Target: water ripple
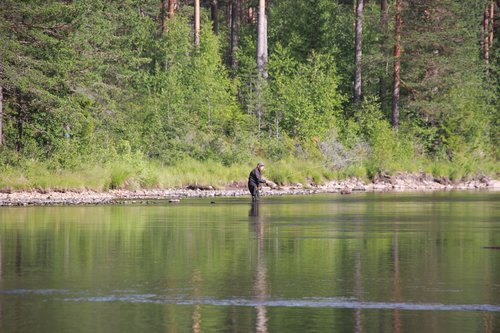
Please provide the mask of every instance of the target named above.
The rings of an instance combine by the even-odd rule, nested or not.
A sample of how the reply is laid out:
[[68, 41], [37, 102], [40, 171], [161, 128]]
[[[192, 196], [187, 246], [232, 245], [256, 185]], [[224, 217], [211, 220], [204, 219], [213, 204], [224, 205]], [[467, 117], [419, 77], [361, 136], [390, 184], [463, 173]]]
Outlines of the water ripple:
[[149, 294], [140, 294], [136, 295], [115, 295], [65, 298], [64, 301], [83, 302], [119, 302], [142, 303], [170, 304], [177, 305], [201, 305], [255, 307], [259, 306], [274, 307], [294, 307], [327, 308], [362, 309], [388, 309], [392, 310], [396, 309], [418, 311], [477, 311], [500, 312], [500, 305], [484, 304], [451, 304], [429, 303], [382, 302], [368, 302], [338, 298], [293, 299], [271, 299], [267, 300], [245, 299], [238, 298], [232, 299], [199, 298], [168, 297]]
[[500, 312], [500, 305], [488, 304], [452, 304], [430, 303], [386, 302], [361, 301], [349, 298], [314, 298], [292, 299], [272, 299], [238, 298], [220, 299], [209, 297], [201, 297], [195, 298], [184, 295], [161, 295], [150, 293], [141, 294], [135, 293], [131, 290], [121, 292], [118, 290], [113, 291], [113, 294], [105, 295], [91, 295], [91, 291], [71, 291], [64, 289], [15, 289], [11, 290], [0, 290], [0, 295], [27, 295], [56, 296], [47, 300], [54, 301], [77, 302], [96, 302], [100, 303], [111, 302], [140, 303], [168, 304], [173, 305], [200, 305], [223, 306], [256, 307], [260, 306], [273, 307], [291, 307], [326, 308], [359, 309], [383, 309], [392, 310], [396, 309], [414, 311], [475, 311]]

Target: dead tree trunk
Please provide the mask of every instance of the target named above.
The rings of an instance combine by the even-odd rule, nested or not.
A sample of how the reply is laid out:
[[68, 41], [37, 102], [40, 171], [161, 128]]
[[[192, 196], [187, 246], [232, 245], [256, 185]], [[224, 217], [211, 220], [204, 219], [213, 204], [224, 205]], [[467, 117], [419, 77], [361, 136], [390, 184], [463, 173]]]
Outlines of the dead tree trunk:
[[363, 4], [363, 0], [358, 0], [357, 3], [356, 13], [355, 34], [355, 62], [354, 85], [354, 103], [359, 103], [361, 100], [362, 88], [361, 84], [362, 84], [361, 78], [362, 74], [361, 72], [362, 44], [362, 22]]
[[401, 51], [400, 47], [401, 31], [402, 22], [401, 15], [401, 0], [396, 0], [396, 14], [395, 35], [394, 58], [394, 66], [393, 87], [392, 110], [392, 127], [397, 129], [399, 125], [399, 110], [400, 88], [400, 59]]

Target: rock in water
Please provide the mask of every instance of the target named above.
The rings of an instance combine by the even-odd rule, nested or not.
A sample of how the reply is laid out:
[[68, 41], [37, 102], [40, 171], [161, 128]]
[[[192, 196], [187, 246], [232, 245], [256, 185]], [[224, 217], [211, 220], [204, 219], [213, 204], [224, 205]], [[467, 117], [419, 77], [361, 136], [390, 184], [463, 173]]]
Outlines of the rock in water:
[[342, 195], [351, 194], [352, 192], [353, 191], [349, 188], [345, 188], [341, 190], [340, 189], [340, 194]]

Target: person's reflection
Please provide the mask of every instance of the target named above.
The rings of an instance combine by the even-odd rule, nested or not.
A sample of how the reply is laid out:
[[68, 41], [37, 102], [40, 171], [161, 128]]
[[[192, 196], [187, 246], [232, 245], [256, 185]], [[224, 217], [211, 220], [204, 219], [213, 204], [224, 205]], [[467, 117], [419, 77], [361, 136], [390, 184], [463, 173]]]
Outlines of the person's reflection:
[[[251, 208], [249, 212], [249, 216], [254, 217], [259, 217], [259, 202], [257, 201], [252, 201]], [[252, 222], [254, 223], [256, 221], [251, 221], [252, 224]]]
[[254, 286], [257, 302], [261, 304], [256, 306], [256, 333], [268, 333], [267, 322], [267, 310], [263, 303], [266, 299], [268, 294], [267, 273], [267, 270], [265, 262], [263, 239], [264, 222], [259, 210], [259, 201], [253, 201], [249, 213], [250, 220], [249, 221], [256, 235], [257, 247], [256, 277]]

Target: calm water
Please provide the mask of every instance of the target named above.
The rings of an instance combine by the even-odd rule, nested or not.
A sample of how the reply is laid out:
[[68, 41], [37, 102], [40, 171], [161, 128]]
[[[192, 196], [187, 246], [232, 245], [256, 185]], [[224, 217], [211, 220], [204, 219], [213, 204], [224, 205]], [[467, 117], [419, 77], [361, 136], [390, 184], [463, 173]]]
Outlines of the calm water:
[[500, 193], [474, 192], [451, 193], [320, 195], [316, 196], [263, 198], [259, 205], [252, 207], [249, 198], [185, 200], [177, 205], [160, 202], [156, 205], [0, 208], [0, 332], [320, 332], [500, 332], [500, 250], [485, 247], [500, 247]]

